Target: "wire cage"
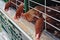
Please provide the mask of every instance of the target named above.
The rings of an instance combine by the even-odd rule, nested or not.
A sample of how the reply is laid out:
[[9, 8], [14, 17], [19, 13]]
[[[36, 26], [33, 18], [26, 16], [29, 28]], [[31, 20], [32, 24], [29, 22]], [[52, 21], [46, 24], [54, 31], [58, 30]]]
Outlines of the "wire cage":
[[[46, 20], [46, 17], [45, 19], [44, 23], [45, 21], [45, 30], [52, 34], [53, 35], [54, 35], [59, 38], [60, 38], [60, 16], [57, 15], [60, 15], [60, 4], [59, 6], [60, 2], [59, 4], [60, 1], [55, 0], [57, 1], [53, 0], [41, 0], [43, 1], [39, 0], [38, 1], [36, 0], [29, 0], [28, 3], [29, 10], [31, 7], [33, 10], [34, 7], [39, 5], [40, 6], [45, 7], [44, 12], [37, 10], [38, 11], [47, 17], [48, 17], [49, 20], [50, 18], [50, 22]], [[36, 10], [36, 9], [35, 8], [35, 10]], [[48, 13], [47, 14], [47, 12], [48, 12]], [[58, 37], [58, 35], [59, 35], [59, 36]]]
[[14, 9], [17, 9], [18, 8], [20, 3], [22, 2], [23, 3], [25, 1], [21, 0], [9, 0], [6, 2], [11, 2], [11, 3], [10, 7]]
[[[23, 4], [24, 2], [24, 12], [26, 12], [31, 9], [33, 9], [40, 12], [41, 13], [42, 13], [45, 18], [44, 23], [45, 23], [44, 27], [45, 25], [45, 29], [49, 35], [51, 34], [60, 39], [60, 1], [56, 0], [24, 0]], [[15, 6], [16, 10], [19, 6], [18, 5], [23, 1], [18, 0], [14, 0], [17, 1], [15, 3], [11, 1]], [[34, 9], [35, 6], [39, 6], [44, 7], [44, 10], [42, 11], [40, 11], [36, 9]], [[48, 17], [48, 20], [51, 20], [49, 21], [47, 21], [46, 17]], [[53, 38], [52, 35], [51, 37]]]

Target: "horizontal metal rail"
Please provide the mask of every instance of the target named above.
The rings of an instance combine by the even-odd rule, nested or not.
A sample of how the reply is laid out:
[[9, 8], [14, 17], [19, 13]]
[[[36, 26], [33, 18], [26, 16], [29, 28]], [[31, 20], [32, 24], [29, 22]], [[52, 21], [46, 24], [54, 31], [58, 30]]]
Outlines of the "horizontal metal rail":
[[58, 3], [60, 3], [60, 1], [54, 0], [50, 0]]
[[60, 13], [60, 11], [57, 10], [47, 6], [41, 4], [31, 0], [28, 1], [30, 1], [37, 4], [47, 8]]
[[44, 22], [53, 27], [59, 31], [60, 31], [60, 29], [53, 25], [49, 23], [44, 21]]
[[59, 22], [60, 22], [60, 20], [57, 19], [45, 13], [34, 8], [30, 6], [29, 7], [41, 13], [43, 13], [43, 15], [45, 15]]

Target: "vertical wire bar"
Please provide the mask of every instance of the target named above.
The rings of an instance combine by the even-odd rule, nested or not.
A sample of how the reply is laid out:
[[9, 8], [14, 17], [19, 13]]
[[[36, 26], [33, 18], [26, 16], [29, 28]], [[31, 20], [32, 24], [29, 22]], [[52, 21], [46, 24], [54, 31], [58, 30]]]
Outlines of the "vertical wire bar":
[[[19, 0], [16, 0], [16, 4], [17, 6], [17, 1]], [[16, 9], [17, 11], [17, 7], [16, 5]]]
[[45, 31], [46, 29], [46, 0], [45, 1]]
[[30, 11], [30, 6], [29, 8], [30, 4], [30, 1], [28, 0], [28, 7]]

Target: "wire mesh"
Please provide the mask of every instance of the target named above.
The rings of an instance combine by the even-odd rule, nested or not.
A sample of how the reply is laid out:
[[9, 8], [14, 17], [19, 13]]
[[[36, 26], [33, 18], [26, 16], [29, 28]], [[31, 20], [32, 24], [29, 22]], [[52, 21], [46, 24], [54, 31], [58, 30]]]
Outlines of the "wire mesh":
[[[50, 15], [46, 13], [47, 9], [58, 13], [56, 15], [58, 15], [59, 14], [60, 15], [60, 5], [58, 5], [57, 3], [60, 3], [60, 1], [54, 1], [54, 0], [51, 0], [52, 3], [53, 3], [51, 8], [51, 7], [47, 5], [47, 0], [44, 0], [44, 4], [32, 0], [28, 0], [28, 7], [29, 7], [29, 9], [33, 9], [41, 13], [44, 15], [45, 15], [45, 21], [44, 22], [45, 22], [45, 30], [48, 30], [46, 29], [47, 27], [46, 25], [48, 24], [49, 26], [51, 26], [57, 30], [60, 31], [60, 27], [56, 26], [54, 24], [47, 22], [47, 20], [46, 17], [48, 17], [56, 21], [58, 21], [59, 24], [58, 24], [60, 26], [60, 16], [58, 16], [59, 17], [59, 19], [55, 17], [52, 16], [51, 15], [54, 15], [50, 13], [51, 15]], [[40, 11], [34, 8], [34, 6], [38, 5], [44, 7], [45, 9], [44, 9], [44, 12]], [[16, 3], [13, 2], [11, 1], [11, 3], [13, 3], [14, 5], [16, 5], [16, 9], [17, 9], [17, 7], [20, 7], [18, 6], [17, 1], [20, 3], [21, 3], [22, 1], [16, 0]], [[31, 1], [32, 3], [37, 4], [33, 6], [33, 5], [31, 5]], [[33, 16], [36, 16], [36, 17], [39, 18], [39, 17], [37, 17], [36, 15], [33, 15]], [[54, 4], [53, 2], [58, 2]], [[57, 7], [57, 6], [59, 6]], [[52, 1], [53, 1], [53, 2]], [[50, 4], [51, 5], [51, 4]], [[56, 4], [56, 5], [55, 4]], [[55, 6], [54, 5], [55, 5]], [[59, 8], [58, 8], [59, 7]], [[59, 10], [58, 10], [59, 9]]]
[[[34, 8], [34, 6], [33, 7], [30, 5], [31, 3], [29, 3], [29, 8], [35, 9], [36, 11], [38, 11], [44, 15], [45, 15], [45, 21], [44, 22], [45, 22], [45, 30], [47, 30], [47, 24], [52, 27], [51, 28], [55, 28], [53, 29], [55, 32], [57, 30], [60, 31], [60, 27], [59, 26], [60, 26], [60, 18], [59, 19], [58, 18], [56, 18], [57, 16], [56, 17], [52, 16], [54, 14], [50, 13], [51, 15], [47, 14], [47, 12], [46, 12], [48, 8], [49, 10], [54, 11], [54, 12], [56, 15], [60, 15], [60, 10], [59, 10], [60, 9], [60, 5], [58, 5], [60, 3], [60, 1], [53, 1], [53, 0], [50, 1], [53, 3], [52, 7], [50, 7], [51, 6], [51, 3], [50, 6], [49, 5], [47, 5], [47, 0], [45, 0], [44, 5], [33, 0], [29, 0], [31, 2], [40, 6], [45, 7], [45, 9], [44, 9], [45, 11], [44, 12], [40, 11]], [[55, 20], [56, 24], [53, 24], [48, 22], [48, 23], [46, 17], [48, 17], [52, 19]], [[56, 24], [59, 25], [59, 26], [56, 26]], [[54, 4], [54, 2], [58, 2]], [[58, 16], [59, 18], [60, 16]], [[54, 22], [52, 21], [52, 22]], [[55, 29], [57, 29], [55, 30]], [[36, 5], [35, 5], [36, 6]], [[55, 8], [54, 8], [55, 7]], [[56, 12], [56, 13], [55, 12]], [[51, 20], [50, 20], [51, 21]], [[56, 21], [57, 21], [57, 22]], [[60, 33], [60, 32], [59, 32]]]

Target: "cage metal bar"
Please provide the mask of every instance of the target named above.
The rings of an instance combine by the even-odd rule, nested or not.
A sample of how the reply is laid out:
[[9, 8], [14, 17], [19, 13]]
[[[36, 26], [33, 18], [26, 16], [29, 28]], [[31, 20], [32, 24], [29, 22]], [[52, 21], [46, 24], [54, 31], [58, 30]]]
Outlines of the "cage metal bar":
[[30, 6], [29, 8], [30, 5], [30, 1], [28, 1], [28, 7], [30, 11]]
[[[53, 25], [47, 22], [46, 21], [47, 24], [53, 27], [59, 31], [60, 31], [60, 29]], [[45, 21], [44, 20], [44, 22], [45, 22]]]
[[[11, 3], [12, 3], [18, 7], [20, 6], [15, 3], [11, 1]], [[23, 10], [25, 10], [24, 8]], [[24, 4], [24, 3], [23, 2], [23, 4]]]
[[[19, 7], [17, 4], [17, 2], [15, 3], [11, 1], [11, 3], [12, 3], [18, 7]], [[20, 4], [22, 2], [24, 4], [22, 1], [15, 0], [18, 1]]]
[[24, 3], [22, 1], [17, 0], [20, 4], [21, 2]]
[[46, 29], [46, 16], [47, 18], [46, 13], [46, 0], [45, 1], [45, 31]]
[[30, 6], [29, 7], [41, 13], [45, 13], [43, 12], [38, 10]]
[[59, 22], [60, 22], [60, 20], [57, 19], [49, 15], [44, 13], [44, 12], [38, 10], [30, 6], [29, 7], [41, 13], [43, 13], [43, 15], [45, 15]]
[[[57, 10], [50, 7], [46, 6], [47, 9], [48, 8], [52, 10], [60, 13], [60, 11]], [[30, 0], [32, 2], [45, 7], [44, 5], [41, 4], [34, 1]]]
[[11, 1], [11, 3], [12, 3], [18, 7], [19, 7], [17, 4]]
[[55, 0], [51, 0], [58, 3], [60, 3], [60, 1]]
[[[16, 1], [16, 6], [17, 4], [17, 0]], [[17, 5], [16, 8], [17, 10]]]
[[59, 22], [60, 22], [60, 20], [57, 19], [47, 14], [45, 15], [47, 16]]

